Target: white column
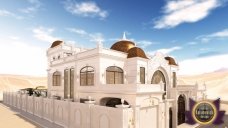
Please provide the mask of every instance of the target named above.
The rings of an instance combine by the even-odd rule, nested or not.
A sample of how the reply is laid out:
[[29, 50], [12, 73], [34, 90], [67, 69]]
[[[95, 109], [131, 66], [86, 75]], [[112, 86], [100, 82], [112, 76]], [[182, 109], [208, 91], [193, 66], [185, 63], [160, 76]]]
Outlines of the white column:
[[134, 128], [140, 128], [140, 106], [135, 106], [133, 107], [134, 109], [133, 113], [134, 111]]
[[158, 103], [157, 110], [157, 120], [158, 118], [157, 123], [157, 128], [161, 128], [161, 119], [162, 121], [161, 116], [162, 118], [161, 111], [161, 107], [160, 109], [161, 103]]
[[68, 116], [67, 127], [70, 128], [70, 122], [71, 124], [70, 120], [71, 110], [71, 106], [70, 108], [71, 101], [69, 100], [67, 101], [68, 105]]
[[178, 98], [176, 98], [173, 104], [173, 109], [172, 113], [173, 111], [172, 117], [173, 115], [173, 120], [172, 124], [173, 128], [176, 128], [177, 127], [178, 117], [177, 119], [178, 113], [177, 100], [176, 99]]
[[68, 72], [68, 77], [67, 82], [68, 80], [67, 85], [68, 83], [67, 88], [68, 91], [66, 92], [68, 92], [67, 97], [68, 98], [70, 98], [70, 90], [71, 92], [70, 87], [70, 76], [71, 78], [70, 72], [71, 72], [69, 67]]
[[53, 97], [51, 100], [51, 107], [49, 109], [51, 116], [50, 120], [53, 122], [55, 122], [55, 101]]
[[169, 104], [168, 100], [165, 100], [165, 128], [169, 128]]

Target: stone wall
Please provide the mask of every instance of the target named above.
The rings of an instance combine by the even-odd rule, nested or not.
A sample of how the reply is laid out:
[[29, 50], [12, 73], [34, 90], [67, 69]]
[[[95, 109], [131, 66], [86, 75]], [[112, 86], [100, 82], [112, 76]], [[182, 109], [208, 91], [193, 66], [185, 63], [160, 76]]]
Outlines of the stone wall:
[[61, 100], [57, 100], [49, 98], [29, 96], [25, 94], [23, 94], [12, 92], [3, 92], [3, 103], [9, 106], [9, 107], [13, 107], [23, 112], [25, 112], [37, 117], [41, 118], [53, 123], [57, 124], [66, 128], [131, 128], [132, 114], [133, 112], [131, 108], [115, 108], [109, 107], [90, 104], [68, 101]]

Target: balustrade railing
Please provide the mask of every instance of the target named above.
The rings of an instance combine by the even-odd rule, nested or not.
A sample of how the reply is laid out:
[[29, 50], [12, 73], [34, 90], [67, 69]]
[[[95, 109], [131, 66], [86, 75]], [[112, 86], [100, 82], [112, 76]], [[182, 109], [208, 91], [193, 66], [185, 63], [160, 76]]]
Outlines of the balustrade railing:
[[[104, 121], [106, 122], [103, 124], [105, 128], [116, 128], [117, 125], [118, 127], [119, 128], [129, 128], [128, 123], [124, 122], [124, 120], [127, 121], [131, 118], [133, 118], [128, 115], [132, 112], [132, 108], [114, 108], [103, 106], [96, 105], [92, 104], [81, 103], [77, 102], [73, 102], [69, 100], [63, 101], [65, 100], [57, 100], [53, 98], [42, 97], [28, 96], [27, 94], [23, 94], [12, 92], [4, 92], [3, 95], [3, 103], [9, 106], [9, 107], [13, 107], [17, 109], [19, 112], [22, 111], [28, 113], [32, 115], [49, 121], [53, 123], [57, 124], [66, 128], [75, 128], [73, 127], [82, 128], [100, 128], [99, 123], [99, 122]], [[109, 124], [114, 124], [112, 125]]]

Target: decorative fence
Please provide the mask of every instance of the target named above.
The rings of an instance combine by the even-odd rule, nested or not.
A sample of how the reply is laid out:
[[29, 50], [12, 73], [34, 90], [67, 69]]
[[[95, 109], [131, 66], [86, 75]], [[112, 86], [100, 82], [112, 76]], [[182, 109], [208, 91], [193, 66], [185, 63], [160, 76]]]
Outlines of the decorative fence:
[[21, 94], [13, 92], [3, 92], [3, 103], [12, 107], [16, 108], [20, 111], [22, 111], [49, 121], [56, 124], [60, 125], [66, 128], [128, 128], [132, 127], [131, 123], [133, 112], [131, 108], [115, 108], [109, 107], [83, 103], [67, 101], [51, 99], [49, 98], [29, 96], [25, 94]]

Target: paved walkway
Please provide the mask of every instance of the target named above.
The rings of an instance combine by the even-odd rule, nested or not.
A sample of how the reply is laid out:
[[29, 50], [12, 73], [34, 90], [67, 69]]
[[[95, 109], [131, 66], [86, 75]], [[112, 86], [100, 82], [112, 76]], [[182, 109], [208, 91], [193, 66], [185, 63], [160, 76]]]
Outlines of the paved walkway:
[[0, 127], [3, 128], [43, 128], [37, 124], [36, 124], [25, 118], [18, 113], [14, 111], [10, 110], [12, 109], [6, 106], [0, 102]]
[[208, 125], [200, 126], [197, 128], [228, 128], [228, 115], [225, 115], [223, 119], [224, 123], [220, 125]]
[[195, 128], [200, 124], [190, 125], [189, 125], [185, 123], [182, 124], [176, 127], [179, 128]]
[[54, 123], [52, 123], [44, 119], [42, 119], [38, 117], [13, 107], [9, 107], [5, 105], [0, 101], [0, 128], [63, 128], [63, 127]]

